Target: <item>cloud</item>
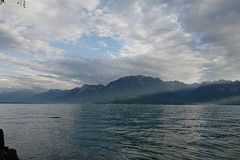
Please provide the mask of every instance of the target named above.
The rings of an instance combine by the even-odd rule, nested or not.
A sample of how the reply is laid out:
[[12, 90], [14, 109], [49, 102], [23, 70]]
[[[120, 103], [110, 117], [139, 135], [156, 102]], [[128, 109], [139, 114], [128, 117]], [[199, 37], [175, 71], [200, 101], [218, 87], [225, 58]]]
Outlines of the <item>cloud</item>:
[[103, 41], [99, 41], [98, 43], [103, 47], [105, 47], [105, 48], [109, 46]]
[[[240, 3], [233, 0], [226, 1], [220, 0], [201, 0], [197, 1], [179, 0], [164, 0], [160, 1], [152, 0], [123, 0], [119, 1], [115, 0], [106, 1], [102, 0], [77, 1], [73, 0], [65, 1], [61, 0], [43, 1], [28, 0], [26, 9], [20, 7], [11, 1], [1, 6], [0, 31], [0, 53], [2, 85], [19, 88], [30, 88], [34, 86], [49, 88], [71, 88], [85, 84], [107, 83], [122, 76], [142, 74], [160, 78], [164, 80], [179, 80], [188, 83], [199, 82], [205, 80], [230, 79], [239, 79], [240, 73], [237, 69], [240, 67], [239, 46]], [[70, 46], [79, 47], [79, 51], [73, 53]], [[60, 47], [51, 44], [63, 44], [70, 47]], [[111, 49], [116, 44], [115, 50]], [[96, 46], [91, 50], [90, 46]]]
[[238, 62], [240, 57], [239, 56], [240, 47], [238, 43], [240, 36], [239, 25], [240, 27], [240, 19], [239, 15], [240, 13], [240, 2], [232, 0], [228, 1], [219, 0], [209, 1], [205, 0], [201, 0], [187, 7], [182, 13], [185, 15], [181, 17], [181, 22], [184, 26], [184, 29], [191, 33], [192, 32], [196, 32], [201, 34], [200, 41], [201, 39], [201, 45], [206, 45], [206, 50], [204, 54], [206, 58], [209, 61], [206, 65], [208, 69], [207, 73], [201, 78], [204, 80], [230, 79], [236, 80], [240, 78], [240, 73], [238, 69], [240, 67]]
[[0, 42], [1, 40], [0, 46], [1, 50], [7, 51], [10, 50], [15, 50], [20, 49], [22, 48], [24, 39], [22, 37], [18, 32], [14, 30], [15, 29], [10, 27], [6, 25], [5, 25], [2, 23], [0, 23]]

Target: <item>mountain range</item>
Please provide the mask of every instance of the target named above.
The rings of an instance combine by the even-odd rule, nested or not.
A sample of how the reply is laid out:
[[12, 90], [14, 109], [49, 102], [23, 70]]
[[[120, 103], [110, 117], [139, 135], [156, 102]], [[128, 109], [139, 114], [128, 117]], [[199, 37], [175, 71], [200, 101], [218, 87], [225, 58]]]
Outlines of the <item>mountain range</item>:
[[20, 91], [8, 93], [9, 92], [1, 93], [0, 96], [0, 102], [29, 103], [110, 103], [139, 104], [200, 104], [204, 103], [219, 104], [240, 104], [240, 81], [227, 81], [223, 80], [211, 82], [207, 82], [191, 84], [186, 84], [182, 82], [176, 81], [164, 81], [158, 78], [147, 77], [142, 75], [136, 76], [127, 76], [111, 82], [105, 86], [100, 84], [98, 85], [85, 85], [68, 90], [64, 90], [52, 89], [45, 92], [39, 93], [35, 93], [29, 90]]

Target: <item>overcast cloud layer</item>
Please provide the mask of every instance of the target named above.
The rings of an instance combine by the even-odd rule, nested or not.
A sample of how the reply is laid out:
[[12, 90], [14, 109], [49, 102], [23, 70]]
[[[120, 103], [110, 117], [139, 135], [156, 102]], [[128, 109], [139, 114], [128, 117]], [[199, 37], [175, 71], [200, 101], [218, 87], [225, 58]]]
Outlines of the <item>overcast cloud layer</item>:
[[27, 0], [26, 8], [17, 5], [14, 0], [8, 0], [6, 4], [0, 6], [0, 89], [19, 89], [26, 88], [30, 89], [39, 88], [49, 89], [51, 88], [68, 89], [86, 84], [105, 84], [123, 76], [140, 74], [159, 78], [165, 80], [177, 80], [190, 83], [223, 79], [232, 80], [240, 80], [240, 47], [239, 43], [240, 37], [240, 1], [234, 0], [177, 0], [107, 0], [89, 0], [85, 1], [71, 0], [66, 1], [62, 0]]

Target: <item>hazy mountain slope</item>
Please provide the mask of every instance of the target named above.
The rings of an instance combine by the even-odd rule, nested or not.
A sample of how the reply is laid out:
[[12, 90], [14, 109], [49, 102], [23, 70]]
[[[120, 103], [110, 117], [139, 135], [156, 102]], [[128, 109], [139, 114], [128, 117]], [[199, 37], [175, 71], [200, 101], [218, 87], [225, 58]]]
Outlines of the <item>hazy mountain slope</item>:
[[75, 88], [56, 98], [55, 97], [55, 102], [65, 102], [72, 103], [76, 102], [81, 103], [87, 103], [96, 102], [100, 100], [99, 97], [100, 94], [101, 96], [101, 89], [105, 87], [104, 86], [100, 84], [101, 85], [84, 85], [80, 88]]
[[158, 93], [140, 96], [131, 97], [117, 101], [112, 101], [112, 103], [126, 103], [133, 104], [131, 103], [152, 104], [197, 104], [202, 103], [223, 104], [240, 104], [240, 82], [238, 81], [233, 82], [227, 81], [216, 81], [218, 82], [204, 83], [196, 88], [190, 88], [168, 92]]
[[168, 91], [178, 90], [182, 89], [187, 88], [190, 86], [181, 82], [175, 81], [173, 81], [165, 82], [158, 78], [147, 77], [140, 75], [137, 76], [129, 76], [121, 78], [108, 84], [104, 89], [103, 94], [107, 96], [108, 98], [112, 100], [117, 100], [130, 97], [138, 96], [142, 96], [148, 94], [158, 93], [162, 93]]
[[155, 91], [160, 91], [163, 86], [163, 81], [157, 78], [147, 77], [139, 75], [140, 76], [129, 76], [121, 78], [115, 81], [110, 82], [108, 85], [103, 88], [102, 93], [106, 98], [103, 98], [107, 100], [112, 99], [112, 100], [132, 96], [147, 94], [157, 92]]
[[39, 103], [43, 103], [54, 102], [54, 101], [56, 98], [61, 96], [67, 93], [69, 91], [67, 90], [61, 90], [55, 89], [51, 89], [51, 90], [38, 94], [32, 96], [24, 99], [21, 101], [28, 102]]
[[26, 98], [36, 94], [39, 93], [39, 92], [31, 90], [17, 90], [19, 91], [9, 92], [4, 92], [0, 94], [0, 102], [22, 102], [22, 100]]
[[8, 93], [7, 92], [0, 94], [0, 102], [21, 102], [44, 103], [131, 103], [154, 104], [188, 104], [205, 103], [228, 104], [240, 104], [240, 81], [234, 81], [236, 82], [222, 80], [213, 82], [204, 82], [200, 84], [193, 84], [189, 85], [178, 81], [169, 81], [165, 82], [158, 78], [147, 77], [145, 76], [140, 75], [136, 76], [127, 76], [111, 82], [107, 86], [101, 85], [84, 85], [80, 88], [74, 88], [70, 90], [61, 90], [53, 89], [43, 93], [37, 94], [27, 91], [23, 91]]
[[227, 99], [233, 97], [240, 96], [240, 82], [238, 81], [233, 82], [225, 81], [224, 83], [224, 81], [221, 83], [215, 83], [204, 85], [202, 85], [191, 92], [185, 97], [194, 102], [212, 102], [217, 101], [223, 99]]
[[102, 103], [117, 100], [124, 99], [135, 96], [140, 96], [148, 94], [158, 93], [162, 92], [171, 91], [176, 89], [180, 89], [187, 88], [190, 86], [180, 82], [176, 81], [166, 82], [163, 81], [158, 78], [147, 77], [145, 76], [140, 75], [136, 76], [127, 76], [111, 82], [107, 85], [106, 86], [100, 85], [84, 85], [83, 87], [79, 88], [74, 88], [64, 95], [60, 97], [56, 98], [56, 102], [67, 102], [90, 103]]
[[168, 105], [173, 104], [177, 105], [182, 104], [189, 104], [183, 97], [173, 92], [164, 92], [162, 93], [158, 93], [145, 95], [137, 97], [133, 97], [126, 99], [119, 100], [113, 101], [110, 103], [114, 103], [131, 104], [170, 104]]

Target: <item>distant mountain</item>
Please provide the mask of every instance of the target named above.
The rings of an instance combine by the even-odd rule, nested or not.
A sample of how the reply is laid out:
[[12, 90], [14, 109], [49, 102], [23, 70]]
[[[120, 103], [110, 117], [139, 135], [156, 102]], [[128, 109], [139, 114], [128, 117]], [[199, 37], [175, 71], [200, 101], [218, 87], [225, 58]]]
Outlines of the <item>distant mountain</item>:
[[102, 98], [106, 101], [119, 99], [129, 97], [138, 95], [142, 95], [152, 93], [163, 90], [164, 89], [163, 84], [164, 86], [164, 82], [161, 80], [157, 78], [147, 77], [140, 75], [136, 76], [129, 76], [121, 78], [117, 80], [111, 82], [102, 89]]
[[71, 90], [70, 90], [64, 94], [61, 94], [63, 95], [56, 97], [54, 101], [57, 102], [62, 102], [75, 103], [73, 102], [82, 103], [89, 103], [96, 102], [100, 101], [99, 96], [100, 94], [101, 96], [101, 91], [104, 87], [104, 86], [100, 84], [101, 85], [84, 85], [80, 88], [75, 88]]
[[162, 93], [158, 93], [150, 94], [139, 96], [127, 98], [125, 99], [112, 101], [111, 103], [124, 104], [166, 104], [171, 105], [189, 104], [188, 101], [185, 100], [184, 97], [183, 97], [176, 93], [172, 92], [164, 92]]
[[136, 76], [127, 76], [119, 79], [115, 81], [111, 82], [105, 87], [104, 86], [102, 94], [106, 96], [108, 98], [104, 101], [125, 99], [129, 97], [143, 96], [144, 95], [158, 93], [162, 93], [167, 91], [180, 90], [185, 89], [190, 87], [190, 86], [181, 82], [177, 81], [171, 81], [165, 82], [158, 78], [147, 77], [145, 76], [140, 75]]
[[100, 85], [84, 85], [83, 87], [74, 89], [69, 91], [68, 93], [56, 99], [57, 102], [64, 102], [97, 103], [106, 103], [131, 97], [139, 96], [143, 95], [156, 93], [169, 91], [174, 90], [179, 90], [184, 88], [188, 88], [189, 86], [181, 82], [175, 81], [165, 82], [161, 80], [158, 78], [147, 77], [145, 76], [139, 75], [137, 76], [127, 76], [111, 82], [107, 85], [106, 86]]
[[221, 80], [222, 81], [209, 82], [196, 85], [197, 84], [193, 85], [196, 87], [191, 87], [180, 90], [171, 91], [160, 93], [151, 94], [140, 96], [139, 96], [118, 101], [113, 101], [113, 103], [117, 103], [134, 104], [134, 103], [141, 104], [200, 104], [204, 103], [219, 104], [236, 104], [240, 105], [240, 82], [238, 81], [233, 82], [229, 81], [225, 81]]
[[9, 92], [4, 92], [0, 94], [0, 102], [22, 102], [22, 100], [38, 93], [39, 93], [39, 92], [32, 90], [17, 90], [19, 91]]
[[165, 82], [158, 78], [147, 77], [142, 75], [137, 75], [139, 76], [127, 76], [119, 79], [115, 81], [109, 83], [105, 88], [106, 90], [110, 91], [127, 92], [125, 91], [140, 92], [147, 92], [145, 93], [159, 92], [159, 90], [163, 91], [170, 90], [177, 90], [190, 87], [188, 85], [178, 81], [169, 81]]
[[24, 102], [40, 103], [47, 103], [52, 102], [57, 98], [67, 93], [69, 91], [67, 90], [61, 90], [55, 89], [51, 89], [51, 90], [38, 94], [36, 94], [27, 98], [21, 100]]
[[130, 104], [134, 103], [147, 104], [197, 104], [202, 103], [225, 104], [240, 104], [240, 81], [234, 81], [236, 82], [222, 80], [218, 81], [210, 82], [204, 82], [200, 84], [187, 84], [177, 81], [163, 81], [159, 78], [155, 78], [139, 75], [137, 76], [127, 76], [111, 82], [105, 86], [100, 84], [98, 85], [84, 85], [81, 87], [77, 87], [70, 90], [62, 90], [52, 89], [48, 91], [41, 93], [37, 94], [32, 92], [26, 92], [22, 91], [9, 93], [4, 93], [0, 94], [0, 102], [20, 102], [43, 103], [123, 103]]
[[50, 90], [46, 92], [42, 93], [26, 99], [27, 102], [33, 102], [37, 103], [42, 102], [47, 103], [45, 102], [64, 103], [106, 103], [128, 98], [133, 97], [156, 93], [160, 93], [168, 91], [186, 89], [191, 86], [177, 81], [173, 81], [165, 82], [158, 78], [147, 77], [140, 75], [137, 76], [127, 76], [111, 82], [105, 86], [100, 84], [98, 85], [83, 85], [80, 89], [79, 87], [69, 90], [64, 91], [58, 90]]
[[[239, 102], [235, 102], [235, 99], [237, 99], [232, 97], [240, 97], [240, 81], [230, 82], [232, 81], [225, 81], [221, 80], [216, 82], [204, 85], [202, 85], [191, 92], [185, 97], [188, 98], [189, 101], [196, 102], [205, 102], [220, 103], [224, 103], [229, 104], [227, 103], [233, 104], [231, 103], [237, 104], [236, 103], [240, 104], [240, 100]], [[232, 98], [232, 102], [231, 101]]]

